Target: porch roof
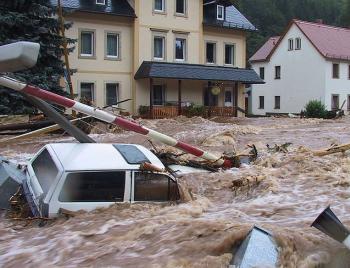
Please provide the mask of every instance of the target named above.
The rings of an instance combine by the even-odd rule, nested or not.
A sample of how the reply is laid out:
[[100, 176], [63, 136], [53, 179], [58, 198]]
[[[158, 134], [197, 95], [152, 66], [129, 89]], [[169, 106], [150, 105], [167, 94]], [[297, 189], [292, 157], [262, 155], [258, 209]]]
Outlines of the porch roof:
[[264, 82], [257, 74], [254, 70], [250, 69], [236, 68], [229, 67], [213, 66], [194, 64], [174, 63], [164, 62], [160, 62], [144, 61], [141, 65], [136, 73], [134, 78], [137, 80], [147, 78], [165, 78], [170, 79], [193, 80], [216, 81], [228, 81], [239, 82], [247, 84], [263, 84]]

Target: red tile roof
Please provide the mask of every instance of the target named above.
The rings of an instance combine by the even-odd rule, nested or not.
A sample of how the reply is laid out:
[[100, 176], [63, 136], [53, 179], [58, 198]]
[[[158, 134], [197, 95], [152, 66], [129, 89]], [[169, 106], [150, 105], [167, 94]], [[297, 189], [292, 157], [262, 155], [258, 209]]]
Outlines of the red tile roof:
[[277, 37], [271, 37], [256, 53], [251, 57], [249, 61], [255, 61], [255, 62], [259, 61], [263, 61], [267, 60], [268, 57], [273, 49], [280, 39], [280, 36], [275, 36]]
[[312, 23], [298, 20], [294, 20], [295, 23], [315, 47], [324, 57], [334, 59], [341, 59], [350, 60], [350, 29], [336, 27], [318, 23]]
[[326, 25], [325, 24], [309, 22], [297, 20], [293, 20], [289, 25], [287, 29], [282, 37], [272, 37], [250, 58], [250, 62], [265, 61], [269, 60], [272, 55], [277, 47], [291, 27], [294, 23], [304, 34], [322, 56], [326, 57], [324, 58], [335, 59], [350, 60], [350, 29]]

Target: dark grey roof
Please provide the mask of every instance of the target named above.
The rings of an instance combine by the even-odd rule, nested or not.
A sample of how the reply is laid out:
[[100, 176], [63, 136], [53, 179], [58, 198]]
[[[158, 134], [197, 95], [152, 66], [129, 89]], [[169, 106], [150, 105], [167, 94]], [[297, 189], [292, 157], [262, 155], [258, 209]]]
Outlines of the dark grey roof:
[[232, 5], [227, 7], [226, 8], [226, 18], [224, 22], [223, 21], [224, 27], [226, 23], [228, 26], [229, 27], [241, 28], [254, 31], [257, 30], [255, 26], [239, 11]]
[[[136, 17], [134, 10], [130, 5], [127, 0], [105, 0], [106, 4], [104, 5], [100, 5], [96, 4], [96, 0], [61, 0], [61, 4], [64, 8], [68, 9], [81, 11], [95, 13], [107, 14], [112, 15], [132, 17]], [[49, 0], [53, 6], [57, 6], [58, 0]]]
[[240, 82], [248, 84], [260, 84], [265, 83], [257, 74], [254, 70], [250, 69], [236, 68], [215, 66], [211, 66], [195, 64], [172, 63], [164, 62], [158, 62], [144, 61], [140, 67], [135, 75], [135, 79], [152, 78], [166, 78], [170, 79], [193, 80], [218, 81], [231, 81]]
[[221, 21], [222, 20], [217, 20], [213, 18], [211, 19], [205, 18], [204, 21], [204, 25], [215, 26], [223, 27], [225, 28], [229, 28], [240, 29], [250, 31], [256, 31], [257, 29], [236, 7], [232, 5], [230, 5], [225, 7], [225, 20]]
[[207, 4], [215, 2], [215, 3], [225, 5], [232, 5], [232, 2], [229, 0], [204, 0], [204, 4]]

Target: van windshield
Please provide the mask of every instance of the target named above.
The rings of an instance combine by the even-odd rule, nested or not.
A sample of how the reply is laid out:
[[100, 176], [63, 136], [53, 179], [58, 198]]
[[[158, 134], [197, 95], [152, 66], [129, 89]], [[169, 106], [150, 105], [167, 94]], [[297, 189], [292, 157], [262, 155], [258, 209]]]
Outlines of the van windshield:
[[32, 165], [35, 175], [45, 195], [46, 195], [49, 190], [49, 189], [56, 177], [58, 173], [58, 169], [49, 153], [45, 148], [37, 157], [33, 162]]
[[125, 184], [125, 171], [116, 171], [114, 172], [84, 172], [68, 173], [65, 181], [59, 196], [59, 201], [64, 202], [121, 202], [124, 200]]

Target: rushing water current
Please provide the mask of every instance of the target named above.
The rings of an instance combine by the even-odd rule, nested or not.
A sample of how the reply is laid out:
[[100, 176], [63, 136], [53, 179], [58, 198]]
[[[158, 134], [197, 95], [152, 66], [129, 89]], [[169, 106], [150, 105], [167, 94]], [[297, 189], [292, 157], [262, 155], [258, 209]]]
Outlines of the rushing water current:
[[[0, 267], [182, 267], [228, 267], [232, 256], [232, 248], [238, 245], [253, 226], [257, 225], [273, 233], [278, 245], [279, 255], [279, 267], [350, 267], [350, 252], [341, 245], [310, 226], [319, 213], [329, 205], [346, 226], [350, 227], [350, 153], [332, 155], [321, 157], [313, 156], [312, 150], [326, 148], [333, 144], [350, 143], [350, 118], [330, 120], [276, 118], [260, 119], [219, 119], [208, 121], [203, 118], [180, 118], [149, 121], [142, 119], [141, 124], [218, 154], [235, 150], [243, 151], [247, 144], [255, 144], [259, 152], [259, 159], [250, 165], [245, 165], [241, 168], [215, 173], [203, 173], [189, 174], [179, 179], [180, 185], [192, 196], [179, 204], [117, 204], [105, 209], [80, 214], [69, 219], [60, 218], [40, 228], [36, 223], [16, 222], [5, 217], [4, 212], [0, 212]], [[15, 161], [23, 162], [34, 154], [43, 144], [51, 142], [75, 142], [69, 137], [54, 135], [20, 142], [0, 148], [0, 154]], [[100, 142], [117, 143], [136, 143], [151, 147], [145, 137], [129, 132], [121, 132], [114, 134], [93, 134], [92, 137]], [[288, 153], [267, 151], [266, 144], [281, 144], [291, 142]], [[240, 179], [244, 181], [251, 181], [248, 186], [232, 188], [232, 181]], [[255, 183], [253, 178], [258, 178], [259, 183]]]

